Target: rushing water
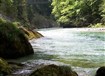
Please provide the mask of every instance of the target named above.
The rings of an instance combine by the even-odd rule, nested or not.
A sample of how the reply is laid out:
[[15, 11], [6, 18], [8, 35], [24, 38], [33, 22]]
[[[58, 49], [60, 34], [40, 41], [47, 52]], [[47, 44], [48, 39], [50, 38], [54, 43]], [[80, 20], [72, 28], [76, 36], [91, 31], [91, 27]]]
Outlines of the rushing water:
[[34, 55], [29, 57], [28, 59], [45, 60], [63, 62], [61, 63], [67, 64], [73, 67], [79, 74], [79, 76], [90, 76], [94, 75], [92, 74], [97, 68], [101, 66], [105, 66], [105, 32], [98, 29], [75, 29], [77, 28], [69, 29], [64, 29], [60, 28], [62, 29], [42, 29], [38, 31], [45, 37], [36, 40], [34, 39], [30, 41], [35, 51], [35, 53]]

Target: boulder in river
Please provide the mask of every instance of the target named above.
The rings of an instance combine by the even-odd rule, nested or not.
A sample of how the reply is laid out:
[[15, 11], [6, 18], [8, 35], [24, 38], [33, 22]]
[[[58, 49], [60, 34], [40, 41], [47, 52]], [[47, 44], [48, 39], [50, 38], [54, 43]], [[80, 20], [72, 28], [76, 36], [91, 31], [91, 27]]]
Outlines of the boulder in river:
[[105, 66], [101, 67], [97, 70], [97, 71], [95, 76], [105, 76]]
[[72, 71], [70, 67], [66, 66], [59, 66], [52, 64], [53, 65], [48, 65], [36, 70], [37, 71], [35, 71], [29, 76], [78, 76], [78, 74], [76, 72]]
[[7, 59], [11, 59], [20, 57], [28, 55], [35, 53], [34, 52], [31, 45], [28, 40], [25, 36], [13, 23], [4, 21], [2, 20], [0, 20], [0, 57]]

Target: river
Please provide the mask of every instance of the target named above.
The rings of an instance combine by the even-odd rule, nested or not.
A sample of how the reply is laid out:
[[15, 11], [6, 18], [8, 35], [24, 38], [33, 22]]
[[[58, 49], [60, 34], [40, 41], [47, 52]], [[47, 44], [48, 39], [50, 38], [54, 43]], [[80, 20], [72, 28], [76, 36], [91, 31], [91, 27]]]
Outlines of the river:
[[32, 45], [35, 52], [35, 54], [26, 58], [20, 59], [24, 61], [27, 60], [27, 61], [30, 60], [33, 62], [34, 60], [38, 60], [40, 64], [41, 63], [49, 61], [49, 63], [57, 62], [69, 65], [70, 66], [80, 75], [78, 76], [94, 76], [95, 71], [101, 66], [105, 66], [105, 29], [100, 29], [82, 28], [57, 28], [53, 29], [40, 29], [39, 32], [45, 37], [38, 39], [34, 39], [30, 41]]

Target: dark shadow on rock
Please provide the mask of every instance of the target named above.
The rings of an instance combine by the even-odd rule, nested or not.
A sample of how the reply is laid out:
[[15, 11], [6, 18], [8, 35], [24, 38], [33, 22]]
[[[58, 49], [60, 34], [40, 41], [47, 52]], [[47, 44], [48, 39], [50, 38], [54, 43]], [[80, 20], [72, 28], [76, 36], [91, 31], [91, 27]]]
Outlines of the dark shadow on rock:
[[17, 28], [12, 23], [8, 22], [4, 22], [0, 21], [0, 57], [7, 59], [12, 59], [28, 55], [35, 53], [34, 52], [32, 47], [28, 40], [21, 31]]
[[105, 66], [101, 67], [97, 70], [97, 71], [95, 76], [105, 76]]

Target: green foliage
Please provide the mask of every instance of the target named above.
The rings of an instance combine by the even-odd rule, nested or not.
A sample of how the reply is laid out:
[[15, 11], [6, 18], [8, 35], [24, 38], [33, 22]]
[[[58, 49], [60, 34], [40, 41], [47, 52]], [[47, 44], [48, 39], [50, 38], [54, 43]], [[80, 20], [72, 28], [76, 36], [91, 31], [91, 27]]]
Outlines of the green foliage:
[[[28, 0], [0, 0], [0, 15], [3, 15], [4, 16], [11, 21], [16, 21], [22, 23], [22, 25], [28, 26], [28, 28], [30, 24], [31, 25], [39, 26], [34, 24], [36, 23], [33, 22], [35, 18], [37, 13], [41, 15], [44, 15], [45, 18], [51, 18], [50, 14], [51, 16], [51, 1], [47, 0], [48, 3], [46, 4], [41, 3], [43, 4], [38, 3], [40, 4], [30, 4], [29, 5]], [[38, 22], [40, 21], [39, 19]], [[38, 24], [37, 22], [36, 24]], [[42, 24], [41, 26], [43, 26]]]
[[15, 21], [13, 20], [18, 21], [19, 21], [23, 23], [27, 22], [28, 21], [27, 18], [27, 8], [26, 10], [27, 4], [26, 6], [27, 1], [25, 0], [1, 0], [0, 7], [0, 13], [8, 17], [9, 19]]
[[98, 24], [91, 24], [88, 26], [94, 28], [105, 27], [105, 25], [101, 23], [96, 23]]
[[7, 16], [13, 16], [11, 14], [13, 13], [12, 8], [13, 10], [13, 4], [12, 6], [13, 0], [1, 0], [0, 6], [0, 10], [1, 12], [2, 13]]
[[7, 21], [2, 18], [0, 18], [0, 24], [4, 22], [5, 22]]
[[68, 23], [66, 24], [70, 23], [74, 18], [75, 20], [75, 17], [79, 14], [80, 8], [79, 8], [81, 4], [81, 1], [69, 0], [64, 0], [66, 1], [61, 0], [57, 1], [59, 0], [55, 1], [57, 0], [53, 0], [52, 5], [53, 6], [52, 15], [53, 13], [59, 23], [66, 23], [64, 24]]
[[[41, 20], [37, 17], [36, 16], [37, 14], [44, 15], [45, 18], [52, 18], [53, 16], [51, 14], [51, 9], [52, 9], [52, 13], [54, 16], [56, 20], [59, 24], [69, 25], [69, 27], [72, 23], [74, 27], [75, 26], [78, 26], [76, 27], [83, 26], [87, 26], [91, 24], [94, 24], [101, 23], [105, 24], [105, 0], [52, 0], [52, 2], [48, 0], [46, 1], [49, 3], [45, 4], [29, 4], [28, 5], [27, 0], [0, 0], [0, 13], [1, 13], [7, 16], [12, 20], [14, 21], [18, 21], [26, 25], [26, 26], [33, 25], [39, 26], [39, 25], [43, 26], [40, 23]], [[45, 23], [44, 25], [46, 25]], [[52, 4], [52, 7], [51, 6]], [[43, 17], [42, 18], [43, 20]]]
[[21, 23], [19, 22], [13, 22], [13, 25], [17, 27], [21, 26]]
[[102, 19], [101, 21], [104, 25], [105, 23], [105, 0], [103, 0], [103, 3], [101, 5], [101, 9], [100, 7]]
[[52, 13], [55, 17], [58, 22], [62, 24], [62, 23], [65, 24], [70, 25], [72, 23], [76, 26], [86, 26], [92, 23], [98, 23], [100, 22], [103, 17], [104, 19], [105, 13], [105, 1], [103, 0], [53, 0], [52, 3], [53, 10], [52, 8]]

